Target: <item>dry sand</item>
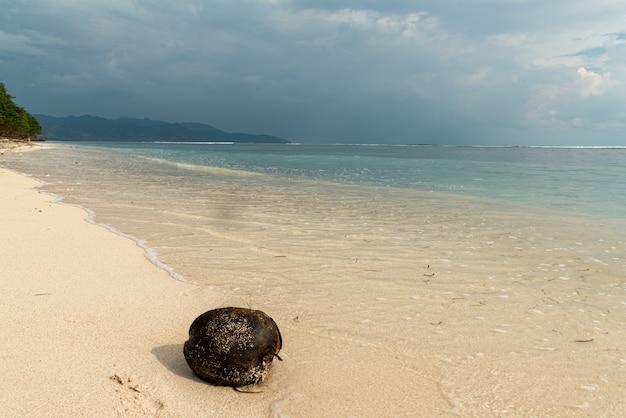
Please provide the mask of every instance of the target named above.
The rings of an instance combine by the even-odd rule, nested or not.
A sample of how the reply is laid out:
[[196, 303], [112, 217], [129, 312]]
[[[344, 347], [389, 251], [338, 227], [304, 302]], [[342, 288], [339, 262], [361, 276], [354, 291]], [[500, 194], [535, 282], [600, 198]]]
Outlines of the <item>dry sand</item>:
[[[383, 349], [313, 335], [279, 323], [285, 344], [281, 356], [284, 361], [275, 361], [268, 380], [261, 388], [261, 393], [241, 394], [229, 388], [211, 386], [194, 377], [185, 362], [182, 351], [189, 325], [198, 314], [224, 304], [223, 295], [217, 290], [176, 281], [146, 258], [143, 250], [133, 241], [84, 221], [88, 214], [83, 209], [52, 203], [53, 197], [36, 192], [37, 181], [0, 168], [0, 281], [2, 300], [0, 311], [3, 323], [0, 333], [0, 371], [5, 383], [0, 394], [0, 416], [173, 416], [265, 417], [270, 416], [396, 416], [435, 415], [449, 408], [436, 386], [407, 369], [406, 362]], [[261, 309], [272, 315], [271, 306], [252, 306]]]

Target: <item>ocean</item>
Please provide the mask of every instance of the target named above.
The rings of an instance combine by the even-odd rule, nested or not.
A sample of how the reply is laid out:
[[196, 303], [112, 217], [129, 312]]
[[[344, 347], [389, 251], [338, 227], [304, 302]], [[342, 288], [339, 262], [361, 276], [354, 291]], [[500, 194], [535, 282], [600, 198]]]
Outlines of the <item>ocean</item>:
[[325, 181], [330, 183], [362, 185], [447, 193], [580, 213], [626, 218], [626, 147], [478, 147], [411, 145], [269, 145], [244, 145], [201, 143], [169, 143], [114, 142], [110, 143], [73, 143], [63, 144], [76, 152], [107, 153], [103, 158], [114, 163], [121, 157], [124, 161], [119, 164], [130, 165], [139, 173], [145, 170], [168, 176], [175, 174], [182, 179], [210, 180], [212, 175], [257, 175], [255, 180], [260, 180], [262, 175], [275, 181]]
[[[528, 367], [549, 368], [551, 375], [536, 390], [552, 391], [556, 403], [585, 404], [578, 399], [585, 371], [573, 371], [574, 362], [614, 383], [626, 366], [626, 244], [626, 148], [470, 147], [411, 145], [248, 145], [193, 143], [132, 143], [52, 143], [53, 148], [2, 155], [0, 165], [43, 180], [42, 190], [88, 210], [90, 220], [136, 240], [151, 260], [169, 271], [173, 278], [215, 288], [224, 295], [225, 304], [261, 308], [275, 318], [280, 326], [312, 336], [382, 348], [405, 359], [413, 370], [427, 358], [430, 366], [422, 373], [438, 381], [451, 407], [462, 405], [475, 412], [488, 400], [523, 404], [516, 381], [523, 375], [528, 381]], [[557, 389], [554, 382], [575, 376], [574, 389]], [[596, 341], [583, 356], [574, 341]], [[502, 392], [495, 396], [488, 391], [497, 385]], [[599, 389], [592, 396], [615, 393]]]

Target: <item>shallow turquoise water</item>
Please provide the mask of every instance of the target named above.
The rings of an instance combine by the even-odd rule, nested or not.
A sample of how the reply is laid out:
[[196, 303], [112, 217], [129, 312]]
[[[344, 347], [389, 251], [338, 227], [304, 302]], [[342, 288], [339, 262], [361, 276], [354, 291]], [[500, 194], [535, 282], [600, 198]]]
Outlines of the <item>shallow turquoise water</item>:
[[196, 176], [203, 177], [210, 168], [236, 169], [241, 175], [250, 172], [271, 175], [276, 182], [293, 179], [320, 180], [349, 184], [361, 184], [458, 194], [469, 196], [491, 198], [513, 203], [622, 218], [626, 218], [626, 148], [552, 148], [488, 147], [318, 145], [246, 145], [123, 143], [85, 144], [90, 147], [96, 147], [124, 157], [134, 157], [133, 165], [147, 164], [142, 170], [148, 172], [159, 164], [162, 170], [168, 164], [184, 170], [181, 175], [190, 179]]

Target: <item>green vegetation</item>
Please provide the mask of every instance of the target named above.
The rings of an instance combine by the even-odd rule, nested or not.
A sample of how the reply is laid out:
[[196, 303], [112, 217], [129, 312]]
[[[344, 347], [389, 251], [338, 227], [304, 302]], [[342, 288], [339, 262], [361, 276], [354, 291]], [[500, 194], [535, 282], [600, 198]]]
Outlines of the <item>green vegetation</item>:
[[12, 101], [13, 97], [7, 91], [4, 84], [0, 82], [0, 137], [15, 139], [29, 139], [37, 135], [41, 134], [42, 129], [36, 118], [30, 114], [23, 108], [17, 105]]

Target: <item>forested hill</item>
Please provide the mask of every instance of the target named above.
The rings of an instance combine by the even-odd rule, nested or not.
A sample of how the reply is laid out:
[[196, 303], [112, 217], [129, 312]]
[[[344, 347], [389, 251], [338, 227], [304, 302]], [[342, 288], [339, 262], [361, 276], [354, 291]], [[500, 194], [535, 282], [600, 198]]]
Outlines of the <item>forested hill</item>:
[[289, 143], [290, 141], [273, 136], [265, 135], [226, 132], [209, 125], [200, 123], [172, 123], [148, 119], [122, 118], [113, 120], [89, 115], [81, 116], [57, 117], [42, 115], [35, 115], [42, 126], [43, 135], [50, 140], [69, 141], [174, 141], [178, 142], [189, 141], [229, 142], [244, 143]]
[[13, 97], [8, 92], [4, 84], [0, 82], [0, 138], [19, 139], [29, 139], [41, 133], [41, 127], [36, 118], [34, 117], [23, 108], [17, 105], [12, 101]]

